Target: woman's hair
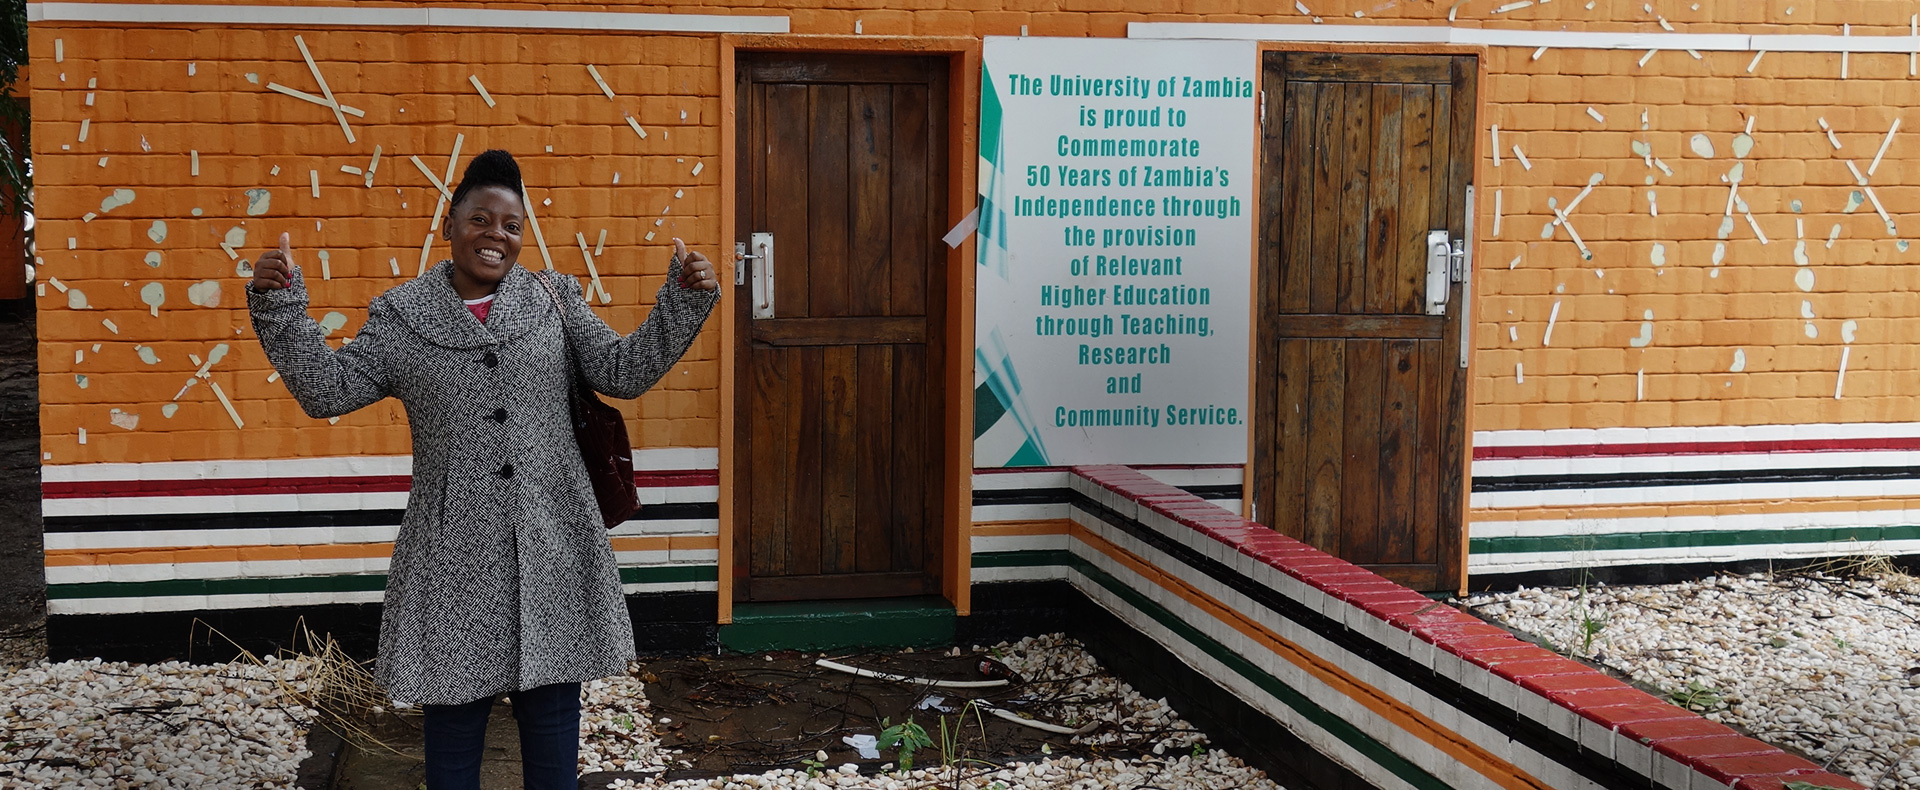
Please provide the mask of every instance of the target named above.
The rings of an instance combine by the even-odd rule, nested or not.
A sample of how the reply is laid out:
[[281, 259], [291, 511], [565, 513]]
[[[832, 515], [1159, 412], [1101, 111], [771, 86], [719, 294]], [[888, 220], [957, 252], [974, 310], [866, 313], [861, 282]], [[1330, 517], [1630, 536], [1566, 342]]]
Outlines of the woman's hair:
[[500, 149], [489, 149], [476, 156], [470, 161], [453, 193], [449, 212], [475, 188], [490, 186], [502, 187], [518, 195], [523, 195], [523, 186], [519, 167], [510, 153]]

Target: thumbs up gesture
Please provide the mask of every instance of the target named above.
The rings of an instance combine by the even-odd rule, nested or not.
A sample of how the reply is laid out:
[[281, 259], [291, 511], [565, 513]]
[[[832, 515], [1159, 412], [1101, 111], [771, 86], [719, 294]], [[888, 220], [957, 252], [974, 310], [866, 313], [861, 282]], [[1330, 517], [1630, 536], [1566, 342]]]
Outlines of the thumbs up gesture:
[[706, 291], [716, 290], [719, 286], [712, 263], [702, 254], [696, 251], [690, 252], [680, 238], [674, 238], [675, 258], [681, 261], [682, 265], [681, 279], [679, 285], [683, 288]]
[[265, 291], [282, 289], [290, 286], [291, 256], [289, 248], [290, 235], [284, 231], [280, 236], [278, 249], [265, 251], [254, 264], [254, 275], [248, 286], [255, 291]]

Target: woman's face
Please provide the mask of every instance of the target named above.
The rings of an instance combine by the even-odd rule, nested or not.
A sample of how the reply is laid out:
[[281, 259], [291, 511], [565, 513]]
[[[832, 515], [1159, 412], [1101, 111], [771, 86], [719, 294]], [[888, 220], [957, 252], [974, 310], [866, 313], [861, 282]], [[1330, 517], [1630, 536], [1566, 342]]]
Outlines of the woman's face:
[[474, 188], [449, 213], [443, 224], [446, 238], [451, 244], [456, 286], [478, 287], [490, 292], [514, 265], [522, 247], [521, 234], [525, 217], [521, 196], [499, 185]]

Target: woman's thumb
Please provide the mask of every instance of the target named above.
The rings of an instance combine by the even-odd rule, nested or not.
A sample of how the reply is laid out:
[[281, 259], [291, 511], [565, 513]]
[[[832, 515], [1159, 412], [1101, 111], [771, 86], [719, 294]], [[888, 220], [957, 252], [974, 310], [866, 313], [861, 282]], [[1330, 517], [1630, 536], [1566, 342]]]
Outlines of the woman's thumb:
[[287, 232], [281, 232], [279, 239], [279, 250], [284, 258], [290, 263], [290, 234]]

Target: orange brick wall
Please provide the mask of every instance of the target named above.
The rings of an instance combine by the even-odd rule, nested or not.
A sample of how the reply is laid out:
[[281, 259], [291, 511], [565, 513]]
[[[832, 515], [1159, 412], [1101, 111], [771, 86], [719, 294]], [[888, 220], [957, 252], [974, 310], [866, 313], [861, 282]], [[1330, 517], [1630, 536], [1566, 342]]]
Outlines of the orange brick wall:
[[[290, 32], [240, 28], [200, 30], [36, 26], [34, 102], [41, 282], [80, 290], [88, 307], [70, 310], [70, 295], [48, 286], [41, 303], [43, 433], [48, 464], [407, 453], [404, 414], [391, 400], [328, 424], [305, 417], [277, 381], [250, 329], [235, 263], [218, 246], [232, 227], [246, 228], [240, 257], [249, 259], [287, 230], [308, 279], [315, 318], [336, 310], [350, 318], [335, 338], [356, 332], [370, 298], [416, 272], [438, 194], [406, 157], [416, 155], [440, 176], [458, 133], [465, 134], [461, 162], [490, 147], [518, 153], [550, 254], [559, 270], [585, 275], [576, 231], [593, 244], [607, 231], [599, 267], [614, 301], [597, 311], [614, 327], [636, 327], [663, 278], [672, 235], [718, 258], [719, 163], [717, 37], [305, 30], [301, 32], [332, 89], [366, 118], [349, 118], [358, 142], [350, 145], [328, 109], [265, 89], [269, 81], [318, 94]], [[710, 330], [662, 385], [637, 402], [622, 402], [642, 446], [717, 446], [718, 335]], [[239, 430], [205, 384], [188, 389], [170, 418], [162, 410], [219, 343], [231, 351], [209, 370], [246, 424]], [[222, 286], [217, 307], [191, 305], [187, 288], [209, 280]], [[368, 167], [375, 144], [383, 148], [372, 188], [340, 166]], [[155, 317], [140, 295], [149, 282], [163, 285], [166, 300]], [[248, 217], [246, 189], [269, 191], [270, 210]], [[101, 213], [102, 200], [123, 187], [136, 193], [133, 203]], [[610, 102], [596, 87], [584, 64], [593, 63], [619, 96]], [[543, 260], [529, 232], [520, 261], [537, 269]], [[490, 109], [467, 79], [476, 74], [498, 104]], [[140, 417], [131, 431], [112, 423], [114, 409]], [[333, 279], [322, 281], [318, 251], [327, 250]], [[623, 120], [628, 113], [649, 133], [643, 141]], [[148, 236], [156, 221], [167, 223], [163, 242]], [[319, 171], [320, 198], [310, 191], [309, 170]], [[158, 363], [143, 363], [137, 346], [150, 347]], [[199, 176], [192, 176], [190, 152], [198, 150]], [[157, 269], [143, 262], [153, 250], [161, 255]], [[435, 233], [437, 261], [447, 250]]]
[[[1858, 189], [1845, 160], [1867, 171], [1894, 121], [1920, 102], [1920, 82], [1910, 77], [1906, 54], [1853, 54], [1843, 81], [1838, 53], [1768, 53], [1749, 75], [1753, 54], [1661, 52], [1641, 67], [1643, 52], [1547, 51], [1501, 48], [1488, 53], [1483, 146], [1500, 125], [1501, 165], [1484, 160], [1478, 198], [1482, 234], [1475, 425], [1480, 430], [1907, 421], [1915, 414], [1915, 330], [1920, 250], [1902, 249], [1920, 228], [1920, 142], [1908, 117], [1868, 182], [1899, 230], [1890, 232], [1869, 201], [1848, 212], [1849, 196]], [[1563, 230], [1543, 240], [1543, 226], [1555, 220], [1549, 200], [1564, 208], [1596, 173], [1604, 178], [1569, 217], [1594, 256], [1586, 260]], [[1743, 178], [1727, 233], [1728, 172], [1742, 162]], [[1731, 149], [1752, 118], [1752, 151], [1737, 160]], [[1669, 176], [1634, 151], [1639, 142], [1674, 172]], [[1495, 190], [1504, 212], [1498, 237], [1492, 235]], [[1836, 398], [1842, 352], [1851, 345], [1843, 387]], [[1696, 134], [1712, 146], [1711, 160], [1694, 151]], [[1519, 144], [1533, 168], [1516, 162], [1511, 146]], [[1822, 118], [1834, 129], [1838, 151], [1819, 126]], [[1558, 302], [1550, 346], [1544, 333]]]
[[[69, 310], [69, 296], [50, 286], [41, 301], [43, 430], [48, 463], [405, 453], [404, 421], [390, 401], [326, 426], [302, 416], [270, 371], [248, 327], [233, 263], [217, 246], [230, 227], [246, 227], [245, 258], [287, 229], [309, 274], [316, 316], [337, 309], [354, 332], [369, 298], [416, 269], [435, 195], [407, 155], [442, 170], [456, 131], [467, 134], [462, 156], [499, 146], [520, 154], [555, 265], [583, 274], [574, 232], [609, 234], [601, 266], [615, 302], [601, 311], [616, 326], [633, 326], [663, 271], [668, 235], [718, 253], [721, 161], [719, 35], [139, 27], [35, 23], [32, 38], [41, 281], [83, 290], [89, 307]], [[1639, 52], [1493, 47], [1484, 53], [1482, 95], [1474, 426], [1479, 431], [1578, 427], [1901, 421], [1913, 413], [1915, 269], [1869, 205], [1845, 212], [1853, 181], [1842, 159], [1866, 169], [1893, 119], [1920, 98], [1905, 54], [1852, 54], [1842, 81], [1839, 54], [1769, 53], [1749, 75], [1750, 53]], [[1124, 36], [1131, 21], [1310, 22], [1288, 2], [1227, 0], [807, 0], [771, 5], [466, 4], [498, 8], [789, 15], [793, 34], [936, 36]], [[1417, 23], [1468, 27], [1661, 33], [1660, 15], [1679, 32], [1771, 33], [1905, 35], [1913, 8], [1895, 3], [1558, 1], [1495, 14], [1496, 2], [1302, 1], [1326, 24]], [[709, 331], [664, 386], [627, 408], [641, 446], [718, 445], [718, 332]], [[1912, 125], [1902, 130], [1869, 182], [1903, 234], [1920, 228]], [[365, 112], [349, 145], [327, 109], [265, 90], [267, 81], [318, 92], [292, 41], [301, 32], [336, 94]], [[216, 343], [232, 350], [210, 370], [247, 424], [238, 431], [206, 385], [189, 389], [170, 418], [161, 412]], [[1543, 240], [1550, 199], [1565, 207], [1596, 172], [1604, 178], [1569, 217], [1595, 256], [1585, 261], [1562, 230]], [[1746, 165], [1739, 193], [1770, 242], [1762, 246], [1740, 210], [1726, 239], [1717, 238], [1728, 189], [1720, 179], [1737, 160]], [[187, 287], [209, 279], [223, 283], [218, 307], [189, 305]], [[373, 189], [339, 167], [365, 167], [376, 143], [384, 150]], [[135, 201], [83, 223], [117, 187], [135, 190]], [[141, 287], [157, 281], [167, 294], [157, 318], [140, 302]], [[269, 189], [271, 211], [249, 218], [245, 189]], [[1752, 115], [1753, 149], [1740, 161], [1728, 152]], [[620, 98], [607, 101], [583, 64], [596, 64]], [[1644, 141], [1673, 174], [1647, 167], [1634, 142]], [[1795, 265], [1796, 220], [1804, 221], [1807, 265]], [[476, 74], [500, 104], [489, 109], [466, 79]], [[334, 279], [318, 281], [317, 250], [329, 250]], [[1843, 398], [1834, 398], [1840, 355], [1850, 348]], [[140, 415], [136, 429], [114, 427], [112, 409]], [[1488, 127], [1501, 126], [1501, 165], [1494, 167]], [[1713, 143], [1712, 160], [1689, 150], [1696, 133]], [[1817, 119], [1830, 122], [1844, 148], [1834, 152]], [[642, 240], [663, 208], [670, 209], [655, 241]], [[642, 141], [623, 123], [630, 112], [650, 134]], [[1561, 305], [1550, 345], [1542, 344], [1554, 303]], [[320, 171], [321, 198], [310, 197], [307, 171]], [[148, 240], [155, 219], [168, 223], [164, 242]], [[200, 176], [190, 176], [188, 150], [200, 151]], [[1508, 149], [1517, 143], [1533, 165], [1525, 170]], [[139, 345], [152, 347], [160, 362], [141, 362]], [[530, 239], [522, 262], [541, 265]], [[1495, 192], [1504, 214], [1494, 235]], [[1651, 335], [1637, 344], [1649, 309]]]

